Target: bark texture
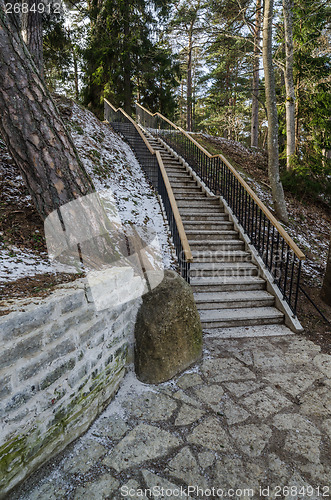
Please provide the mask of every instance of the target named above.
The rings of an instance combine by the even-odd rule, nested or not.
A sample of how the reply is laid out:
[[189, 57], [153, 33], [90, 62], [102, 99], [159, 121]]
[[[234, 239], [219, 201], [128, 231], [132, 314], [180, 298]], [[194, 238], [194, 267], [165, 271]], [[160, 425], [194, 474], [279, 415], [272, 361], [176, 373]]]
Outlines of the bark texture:
[[258, 115], [259, 107], [259, 76], [260, 54], [260, 47], [261, 25], [261, 0], [257, 0], [256, 5], [256, 18], [254, 38], [254, 53], [253, 70], [252, 93], [252, 107], [251, 130], [251, 146], [258, 147], [259, 121]]
[[286, 57], [284, 74], [286, 94], [286, 133], [287, 169], [291, 170], [291, 159], [295, 152], [295, 94], [293, 76], [293, 31], [292, 27], [293, 7], [293, 0], [283, 0], [284, 25], [285, 39], [285, 53]]
[[327, 262], [326, 270], [325, 274], [321, 291], [321, 297], [323, 301], [327, 304], [331, 306], [331, 239], [330, 237], [330, 242], [328, 255]]
[[192, 33], [190, 33], [189, 36], [188, 50], [187, 59], [187, 131], [192, 131]]
[[263, 34], [263, 61], [265, 80], [266, 105], [268, 121], [268, 173], [271, 186], [275, 212], [278, 218], [284, 222], [288, 222], [288, 215], [284, 195], [283, 187], [280, 180], [279, 169], [278, 127], [278, 120], [276, 100], [275, 82], [272, 55], [272, 30], [273, 8], [273, 0], [265, 0], [264, 5]]
[[28, 51], [21, 38], [4, 12], [4, 1], [0, 0], [0, 108], [1, 112], [0, 123], [0, 132], [7, 145], [10, 152], [21, 172], [24, 180], [39, 213], [44, 220], [49, 214], [64, 204], [94, 191], [93, 185], [80, 161], [72, 140], [64, 125], [52, 100], [39, 75]]
[[29, 50], [42, 78], [44, 77], [43, 58], [43, 39], [42, 18], [42, 14], [38, 12], [34, 12], [30, 9], [36, 6], [36, 0], [23, 0], [28, 6], [28, 12], [22, 12], [22, 16], [21, 20], [22, 26], [22, 37]]

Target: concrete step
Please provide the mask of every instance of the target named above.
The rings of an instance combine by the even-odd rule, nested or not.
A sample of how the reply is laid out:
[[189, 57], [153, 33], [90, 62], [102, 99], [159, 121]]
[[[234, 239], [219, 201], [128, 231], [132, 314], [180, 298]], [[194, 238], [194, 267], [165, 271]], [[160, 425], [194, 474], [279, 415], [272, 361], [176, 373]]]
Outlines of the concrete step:
[[210, 263], [233, 262], [251, 262], [251, 257], [250, 253], [245, 251], [239, 250], [220, 250], [214, 251], [212, 250], [202, 249], [200, 250], [192, 250], [194, 262], [199, 263]]
[[249, 262], [233, 262], [211, 263], [195, 263], [193, 262], [190, 267], [190, 278], [197, 277], [203, 278], [206, 277], [211, 277], [236, 276], [258, 276], [258, 270], [257, 266]]
[[198, 310], [222, 309], [239, 308], [262, 307], [270, 307], [274, 305], [275, 299], [273, 296], [266, 291], [260, 290], [256, 291], [241, 291], [219, 292], [211, 293], [213, 292], [199, 292], [194, 294], [194, 296]]
[[225, 221], [220, 221], [210, 222], [206, 221], [202, 222], [198, 221], [184, 221], [184, 226], [186, 231], [200, 231], [200, 230], [204, 231], [232, 230], [234, 227], [233, 223], [229, 221]]
[[257, 276], [237, 276], [233, 277], [226, 276], [222, 277], [207, 277], [203, 278], [193, 277], [190, 281], [190, 283], [194, 293], [201, 292], [221, 292], [236, 291], [259, 290], [265, 290], [266, 286], [266, 282], [261, 278]]
[[244, 250], [244, 242], [240, 240], [226, 240], [222, 241], [216, 240], [189, 240], [190, 247], [194, 250]]
[[194, 179], [190, 178], [188, 178], [181, 181], [172, 181], [171, 184], [172, 187], [184, 188], [188, 187], [199, 187]]
[[182, 188], [172, 187], [172, 189], [176, 197], [178, 196], [179, 197], [184, 199], [186, 198], [190, 198], [195, 197], [199, 199], [202, 197], [202, 199], [206, 199], [206, 196], [199, 187], [189, 187], [185, 189]]
[[284, 320], [284, 315], [274, 307], [258, 307], [254, 308], [223, 309], [217, 310], [204, 310], [200, 311], [200, 317], [203, 328], [211, 328], [230, 327], [247, 325], [276, 324], [281, 324]]
[[232, 230], [203, 230], [197, 231], [195, 230], [185, 229], [186, 234], [188, 239], [197, 241], [200, 240], [216, 240], [214, 241], [233, 240], [238, 238], [239, 232]]
[[183, 221], [193, 222], [197, 222], [201, 223], [208, 222], [212, 223], [216, 222], [229, 221], [229, 216], [224, 211], [224, 209], [221, 205], [217, 211], [218, 212], [204, 213], [198, 210], [198, 212], [194, 210], [182, 208], [181, 211], [181, 216]]
[[172, 172], [171, 170], [167, 171], [167, 176], [168, 174], [169, 179], [171, 179], [171, 183], [173, 181], [177, 181], [181, 182], [182, 180], [189, 179], [193, 179], [187, 172], [183, 171], [183, 173]]

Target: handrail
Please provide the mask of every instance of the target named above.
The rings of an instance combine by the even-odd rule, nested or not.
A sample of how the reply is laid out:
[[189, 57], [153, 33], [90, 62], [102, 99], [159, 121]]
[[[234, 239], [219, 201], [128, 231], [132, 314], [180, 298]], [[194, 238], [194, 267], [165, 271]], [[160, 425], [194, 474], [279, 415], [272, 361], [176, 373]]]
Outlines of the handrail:
[[212, 155], [185, 131], [173, 123], [161, 114], [157, 113], [152, 114], [148, 110], [138, 103], [136, 104], [152, 117], [158, 116], [167, 122], [173, 127], [181, 132], [209, 158], [220, 158], [222, 161], [230, 170], [244, 188], [250, 195], [273, 225], [281, 235], [298, 258], [300, 260], [305, 260], [305, 256], [293, 240], [265, 205], [236, 170], [226, 158], [222, 154]]
[[107, 99], [103, 99], [111, 109], [112, 109], [114, 113], [121, 112], [133, 125], [148, 149], [150, 153], [156, 157], [168, 195], [171, 206], [182, 246], [186, 261], [189, 263], [193, 263], [193, 257], [188, 241], [182, 221], [169, 179], [164, 166], [160, 152], [154, 150], [140, 128], [134, 120], [121, 108], [115, 108]]

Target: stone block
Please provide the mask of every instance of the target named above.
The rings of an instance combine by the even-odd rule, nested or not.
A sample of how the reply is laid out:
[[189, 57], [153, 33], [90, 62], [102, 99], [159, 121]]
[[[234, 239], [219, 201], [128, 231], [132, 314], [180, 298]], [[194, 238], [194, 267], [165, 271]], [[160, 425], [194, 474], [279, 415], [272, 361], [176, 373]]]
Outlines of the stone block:
[[42, 334], [40, 333], [30, 337], [18, 343], [12, 347], [5, 350], [0, 356], [0, 370], [13, 364], [17, 360], [31, 356], [40, 350], [42, 345]]
[[202, 329], [199, 316], [191, 288], [186, 281], [173, 271], [165, 271], [163, 281], [155, 288], [144, 296], [141, 307], [138, 312], [135, 330], [135, 368], [137, 376], [143, 383], [159, 383], [168, 380], [195, 362], [202, 355]]

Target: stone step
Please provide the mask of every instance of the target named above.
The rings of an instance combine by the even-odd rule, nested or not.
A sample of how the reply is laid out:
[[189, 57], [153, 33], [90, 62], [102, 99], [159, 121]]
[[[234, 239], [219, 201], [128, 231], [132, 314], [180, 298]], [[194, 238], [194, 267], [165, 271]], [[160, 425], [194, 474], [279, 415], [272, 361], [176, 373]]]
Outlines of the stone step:
[[233, 277], [226, 276], [222, 277], [209, 277], [201, 278], [193, 277], [190, 281], [191, 287], [195, 293], [200, 292], [219, 292], [236, 291], [259, 290], [265, 290], [266, 286], [266, 282], [261, 278], [257, 276], [237, 276]]
[[193, 210], [182, 208], [181, 211], [181, 216], [183, 221], [194, 222], [200, 222], [198, 223], [209, 222], [213, 223], [216, 222], [229, 221], [229, 215], [224, 212], [224, 208], [220, 206], [219, 210], [217, 212], [205, 213], [200, 212], [202, 211], [197, 212]]
[[194, 250], [233, 250], [244, 250], [244, 242], [240, 240], [226, 240], [222, 241], [216, 240], [189, 240], [190, 247]]
[[257, 266], [249, 262], [233, 262], [211, 263], [195, 263], [193, 262], [190, 267], [190, 278], [197, 277], [203, 278], [206, 277], [211, 277], [236, 276], [258, 276], [258, 270]]
[[202, 199], [206, 199], [206, 196], [199, 187], [191, 187], [186, 189], [180, 188], [172, 187], [172, 189], [176, 197], [180, 197], [181, 199], [190, 198], [195, 198], [193, 197], [200, 199], [202, 196]]
[[216, 240], [214, 241], [233, 240], [238, 238], [239, 233], [234, 230], [202, 230], [198, 231], [189, 229], [185, 230], [188, 240], [198, 241], [199, 240]]
[[240, 308], [261, 307], [270, 307], [274, 305], [275, 299], [271, 294], [266, 291], [261, 290], [253, 291], [241, 291], [219, 292], [211, 293], [213, 292], [200, 292], [193, 294], [199, 311], [200, 310]]
[[202, 231], [206, 230], [211, 231], [216, 230], [232, 230], [234, 227], [233, 223], [229, 221], [225, 221], [221, 220], [223, 221], [209, 221], [211, 222], [206, 221], [202, 222], [198, 221], [183, 221], [184, 225], [186, 231], [197, 231], [195, 232], [202, 230]]
[[251, 256], [249, 252], [238, 250], [220, 250], [216, 251], [203, 249], [201, 250], [192, 250], [192, 255], [195, 263], [210, 263], [233, 262], [251, 262]]
[[228, 327], [248, 325], [275, 324], [283, 323], [284, 319], [284, 315], [274, 307], [257, 307], [255, 308], [247, 308], [211, 310], [204, 310], [200, 311], [200, 317], [203, 328], [213, 328]]
[[185, 188], [195, 187], [199, 187], [194, 179], [190, 178], [188, 178], [181, 181], [172, 181], [171, 184], [172, 187]]
[[169, 170], [167, 173], [168, 176], [171, 181], [181, 181], [187, 179], [193, 179], [187, 172], [183, 171], [183, 173], [181, 173], [173, 172]]

